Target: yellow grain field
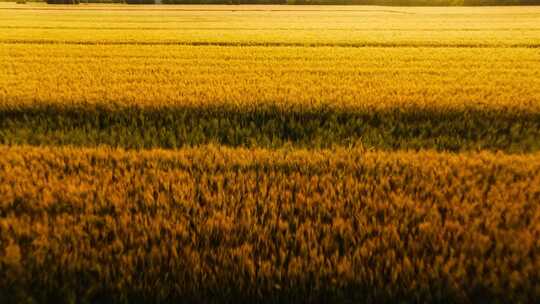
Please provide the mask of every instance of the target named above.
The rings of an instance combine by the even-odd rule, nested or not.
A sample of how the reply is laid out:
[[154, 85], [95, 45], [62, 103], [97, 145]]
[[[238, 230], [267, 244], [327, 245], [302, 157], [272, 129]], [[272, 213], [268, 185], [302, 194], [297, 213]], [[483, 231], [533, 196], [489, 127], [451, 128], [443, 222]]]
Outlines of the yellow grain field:
[[76, 6], [18, 5], [0, 2], [0, 303], [133, 303], [328, 302], [353, 303], [438, 302], [444, 303], [497, 302], [535, 303], [540, 299], [540, 7], [417, 8], [362, 6], [172, 6], [82, 5]]

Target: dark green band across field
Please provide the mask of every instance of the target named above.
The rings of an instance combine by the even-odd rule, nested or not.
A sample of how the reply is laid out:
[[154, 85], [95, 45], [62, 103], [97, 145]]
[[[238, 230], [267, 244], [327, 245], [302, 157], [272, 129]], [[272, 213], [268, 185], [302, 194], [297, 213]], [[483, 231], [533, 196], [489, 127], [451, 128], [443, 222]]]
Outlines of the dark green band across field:
[[540, 113], [528, 113], [476, 110], [429, 110], [409, 109], [375, 110], [362, 112], [322, 110], [316, 111], [286, 111], [276, 108], [271, 108], [248, 111], [223, 108], [156, 108], [152, 109], [137, 107], [113, 110], [91, 106], [70, 108], [51, 106], [43, 107], [22, 108], [15, 110], [0, 110], [0, 143], [7, 145], [67, 145], [92, 147], [102, 145], [125, 148], [177, 148], [211, 143], [232, 146], [278, 148], [286, 145], [307, 148], [329, 148], [339, 146], [358, 146], [385, 150], [408, 149], [432, 149], [450, 151], [487, 150], [517, 153], [540, 151]]

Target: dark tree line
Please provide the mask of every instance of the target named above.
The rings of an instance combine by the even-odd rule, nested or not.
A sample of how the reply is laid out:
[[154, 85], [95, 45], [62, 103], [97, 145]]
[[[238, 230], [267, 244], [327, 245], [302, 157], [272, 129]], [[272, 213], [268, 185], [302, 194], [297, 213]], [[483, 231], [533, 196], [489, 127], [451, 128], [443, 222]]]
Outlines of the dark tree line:
[[[161, 0], [160, 2], [164, 4], [296, 4], [300, 5], [307, 4], [326, 4], [330, 5], [334, 4], [343, 5], [383, 5], [406, 6], [465, 6], [510, 5], [540, 5], [540, 0]], [[130, 4], [154, 4], [157, 0], [82, 0], [82, 2], [111, 2], [120, 3], [124, 2]], [[80, 0], [45, 0], [50, 4], [78, 4]]]
[[[382, 5], [405, 6], [472, 6], [503, 5], [540, 5], [540, 0], [288, 0], [287, 4], [341, 4], [346, 5], [351, 4], [364, 5]], [[178, 2], [182, 0], [174, 0]]]

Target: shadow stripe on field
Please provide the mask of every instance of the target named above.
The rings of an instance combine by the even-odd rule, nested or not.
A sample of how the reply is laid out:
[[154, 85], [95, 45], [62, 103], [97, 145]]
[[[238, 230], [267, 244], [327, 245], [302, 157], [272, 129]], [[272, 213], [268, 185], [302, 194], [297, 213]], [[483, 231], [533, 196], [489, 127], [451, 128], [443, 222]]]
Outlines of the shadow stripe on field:
[[288, 110], [268, 107], [252, 110], [221, 107], [125, 107], [109, 108], [97, 106], [83, 107], [76, 106], [68, 107], [50, 105], [0, 109], [0, 144], [58, 145], [93, 146], [105, 145], [127, 148], [174, 148], [212, 143], [233, 146], [276, 148], [286, 145], [309, 148], [322, 148], [336, 146], [361, 146], [386, 150], [403, 149], [432, 149], [448, 151], [487, 150], [499, 150], [509, 153], [526, 153], [540, 150], [540, 113], [533, 112], [480, 109], [408, 109], [368, 110], [342, 111], [333, 109], [307, 110]]

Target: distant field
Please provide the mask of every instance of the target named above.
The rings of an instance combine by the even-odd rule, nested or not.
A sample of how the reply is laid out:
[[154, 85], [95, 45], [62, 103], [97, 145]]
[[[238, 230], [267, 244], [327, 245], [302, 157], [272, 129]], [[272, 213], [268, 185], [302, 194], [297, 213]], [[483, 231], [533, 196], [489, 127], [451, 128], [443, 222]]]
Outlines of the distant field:
[[0, 11], [0, 274], [0, 302], [31, 300], [42, 302], [71, 301], [173, 301], [182, 299], [189, 302], [282, 301], [447, 302], [496, 301], [533, 303], [540, 298], [540, 59], [540, 7], [420, 8], [357, 6], [155, 6], [98, 5], [61, 6], [2, 4]]
[[0, 42], [40, 43], [54, 42], [114, 44], [122, 43], [169, 44], [280, 45], [379, 46], [503, 46], [540, 47], [538, 18], [540, 7], [437, 8], [413, 8], [358, 6], [203, 6], [199, 5], [177, 6], [80, 5], [75, 9], [65, 6], [49, 6], [37, 4], [21, 5], [3, 4], [0, 13], [0, 26], [4, 29], [0, 33]]

